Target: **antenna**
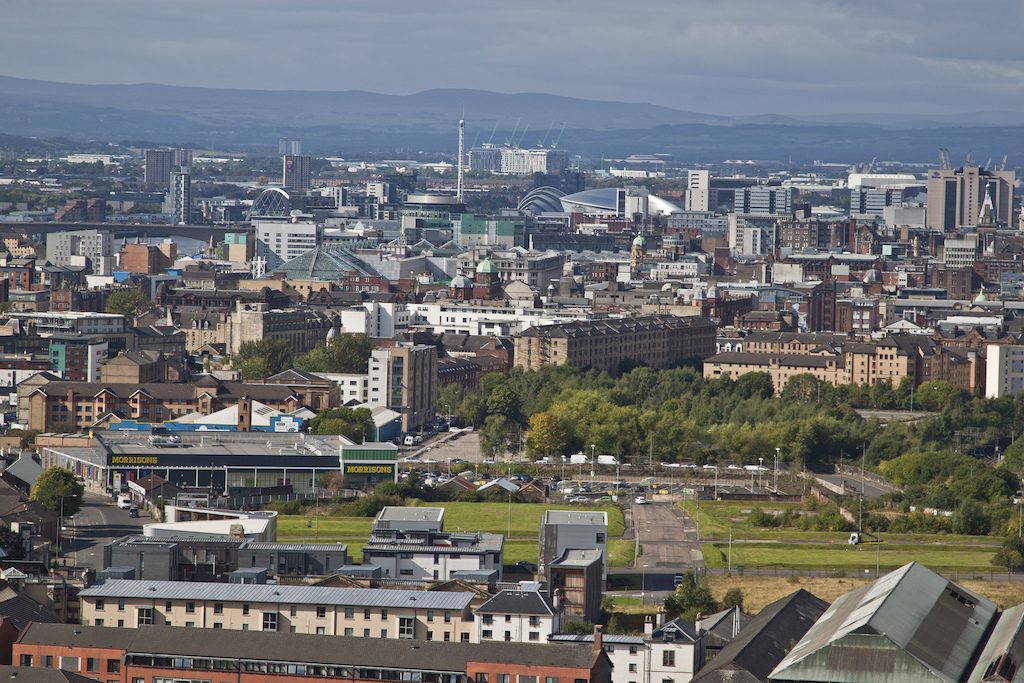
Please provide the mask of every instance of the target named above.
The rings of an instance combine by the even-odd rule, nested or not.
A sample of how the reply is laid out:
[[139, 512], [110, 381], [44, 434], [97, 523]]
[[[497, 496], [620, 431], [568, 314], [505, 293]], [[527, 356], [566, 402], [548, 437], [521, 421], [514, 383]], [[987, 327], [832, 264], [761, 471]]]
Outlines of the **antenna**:
[[456, 198], [459, 203], [463, 203], [464, 177], [464, 152], [465, 130], [465, 120], [460, 118], [458, 126], [458, 164], [457, 189]]

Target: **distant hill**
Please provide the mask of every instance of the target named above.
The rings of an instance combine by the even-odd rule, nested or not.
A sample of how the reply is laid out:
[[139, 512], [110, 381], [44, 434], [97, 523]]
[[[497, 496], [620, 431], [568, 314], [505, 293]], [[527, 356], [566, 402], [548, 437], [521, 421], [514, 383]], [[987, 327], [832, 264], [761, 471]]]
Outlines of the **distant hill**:
[[523, 146], [550, 145], [560, 134], [559, 147], [590, 158], [619, 156], [631, 153], [670, 153], [679, 161], [735, 158], [846, 161], [880, 158], [930, 162], [939, 146], [949, 148], [955, 157], [970, 149], [978, 160], [1010, 154], [1011, 165], [1024, 157], [1024, 116], [1010, 112], [979, 112], [973, 115], [864, 115], [724, 117], [649, 104], [591, 100], [536, 93], [504, 94], [479, 90], [435, 89], [405, 96], [356, 91], [331, 92], [216, 89], [143, 84], [127, 85], [83, 85], [0, 77], [0, 131], [9, 135], [105, 141], [144, 140], [159, 143], [271, 152], [281, 137], [301, 137], [308, 152], [321, 154], [455, 152], [457, 119], [467, 120], [467, 144], [514, 139]]

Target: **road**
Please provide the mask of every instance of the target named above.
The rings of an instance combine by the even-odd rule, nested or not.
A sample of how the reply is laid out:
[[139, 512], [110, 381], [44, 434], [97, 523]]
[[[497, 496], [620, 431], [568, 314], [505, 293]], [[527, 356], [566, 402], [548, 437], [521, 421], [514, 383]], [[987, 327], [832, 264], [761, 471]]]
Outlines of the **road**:
[[896, 490], [896, 487], [867, 479], [863, 480], [863, 491], [861, 477], [857, 474], [846, 473], [842, 475], [818, 474], [814, 476], [838, 487], [843, 486], [848, 495], [862, 494], [868, 498], [876, 498]]
[[674, 576], [689, 568], [702, 568], [704, 564], [693, 522], [682, 510], [672, 503], [650, 503], [642, 505], [630, 505], [634, 533], [638, 535], [643, 554], [637, 560], [634, 566], [642, 571], [645, 576], [645, 583], [648, 590], [672, 590]]
[[127, 535], [142, 533], [142, 524], [151, 520], [144, 512], [140, 518], [130, 518], [128, 511], [117, 508], [108, 497], [86, 492], [84, 497], [83, 508], [71, 518], [66, 520], [61, 532], [62, 538], [62, 557], [66, 558], [69, 565], [99, 569], [103, 569], [103, 547], [114, 539]]

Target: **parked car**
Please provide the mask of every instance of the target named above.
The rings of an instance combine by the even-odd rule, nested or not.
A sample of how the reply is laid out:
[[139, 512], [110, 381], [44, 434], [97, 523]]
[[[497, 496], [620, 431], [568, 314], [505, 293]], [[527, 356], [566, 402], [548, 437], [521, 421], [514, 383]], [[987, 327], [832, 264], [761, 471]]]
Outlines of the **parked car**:
[[571, 503], [589, 503], [590, 499], [585, 496], [572, 496], [568, 498], [567, 497], [566, 502]]
[[634, 503], [638, 505], [642, 505], [647, 504], [647, 501], [646, 497], [641, 495], [642, 496], [636, 496], [634, 500]]

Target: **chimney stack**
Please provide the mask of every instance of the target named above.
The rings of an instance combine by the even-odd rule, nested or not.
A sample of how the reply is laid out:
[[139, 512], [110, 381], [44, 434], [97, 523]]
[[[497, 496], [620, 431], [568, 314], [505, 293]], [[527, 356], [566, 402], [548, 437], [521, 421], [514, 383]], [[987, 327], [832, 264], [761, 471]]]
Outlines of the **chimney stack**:
[[600, 625], [594, 625], [594, 634], [593, 638], [594, 642], [594, 652], [601, 652], [603, 649], [603, 627]]
[[644, 636], [649, 639], [653, 636], [654, 626], [654, 622], [653, 618], [649, 615], [647, 615], [644, 620]]
[[666, 613], [664, 609], [659, 609], [656, 616], [657, 628], [663, 627], [665, 623]]

